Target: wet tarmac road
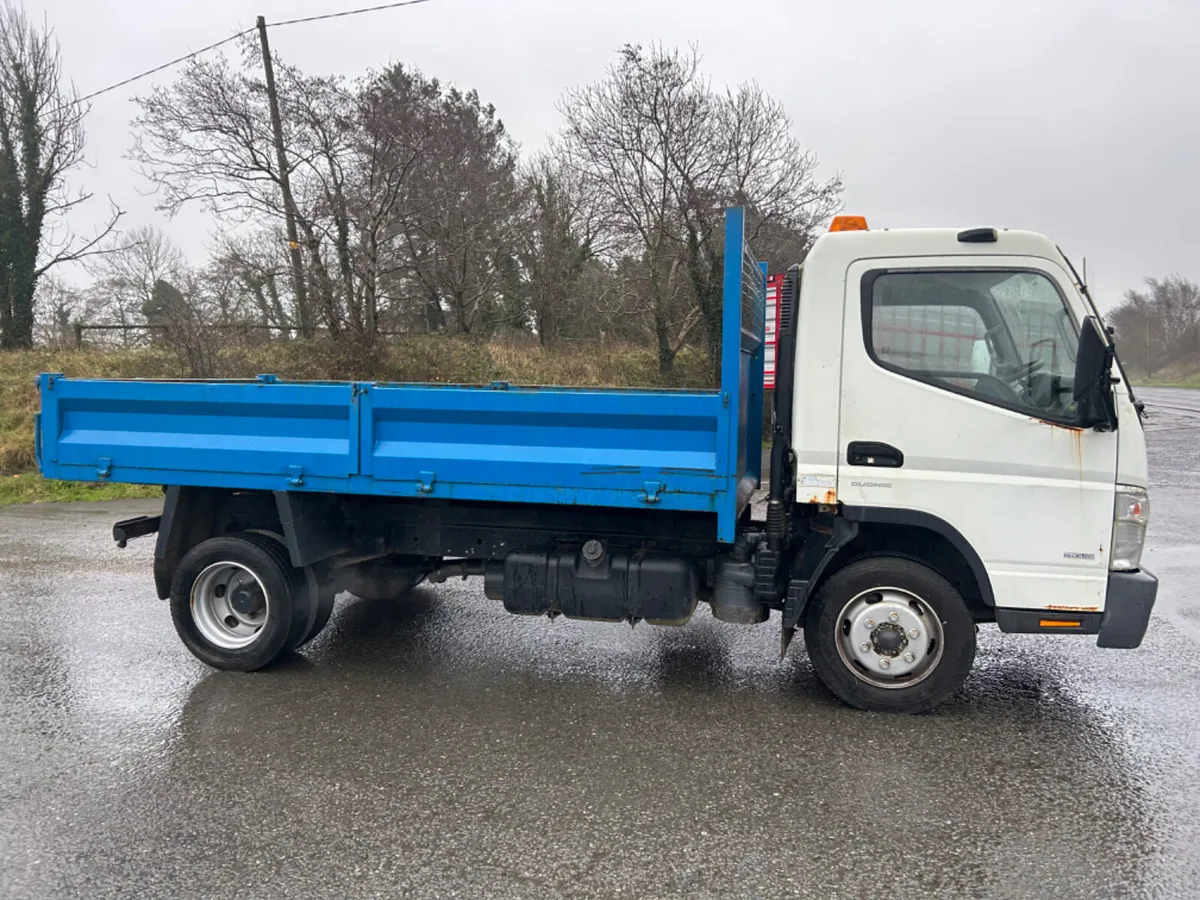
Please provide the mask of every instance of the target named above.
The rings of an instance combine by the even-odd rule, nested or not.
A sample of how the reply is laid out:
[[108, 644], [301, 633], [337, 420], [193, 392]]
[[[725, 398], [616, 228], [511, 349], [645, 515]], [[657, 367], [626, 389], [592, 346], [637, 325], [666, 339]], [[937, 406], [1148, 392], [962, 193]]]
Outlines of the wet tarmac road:
[[341, 600], [330, 628], [305, 652], [272, 671], [246, 676], [212, 673], [186, 654], [152, 588], [146, 540], [117, 551], [107, 537], [112, 520], [146, 505], [17, 508], [0, 517], [0, 898], [657, 897], [1200, 897], [1200, 538], [1200, 394], [1150, 391], [1154, 521], [1147, 561], [1164, 578], [1156, 617], [1140, 651], [1100, 651], [1088, 638], [1004, 636], [985, 628], [975, 671], [963, 695], [931, 715], [903, 719], [842, 708], [816, 684], [800, 643], [779, 663], [777, 623], [742, 629], [701, 614], [683, 630], [514, 619], [484, 599], [475, 582], [419, 590], [407, 604]]

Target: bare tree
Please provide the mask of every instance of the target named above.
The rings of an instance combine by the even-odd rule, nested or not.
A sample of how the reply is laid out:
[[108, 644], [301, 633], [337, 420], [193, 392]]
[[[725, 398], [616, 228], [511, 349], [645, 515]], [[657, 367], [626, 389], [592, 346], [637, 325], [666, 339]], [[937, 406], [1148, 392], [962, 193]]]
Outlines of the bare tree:
[[[183, 287], [177, 277], [152, 278], [178, 286], [188, 305], [226, 327], [250, 323], [312, 335], [321, 327], [335, 339], [367, 349], [385, 329], [487, 334], [505, 327], [533, 330], [541, 341], [609, 336], [653, 342], [663, 372], [686, 345], [704, 336], [715, 369], [721, 342], [722, 209], [733, 202], [747, 207], [751, 235], [767, 253], [789, 260], [802, 257], [813, 228], [836, 206], [841, 182], [818, 180], [815, 159], [800, 146], [781, 107], [753, 85], [716, 93], [701, 75], [697, 53], [626, 47], [604, 79], [563, 98], [564, 132], [552, 153], [520, 170], [518, 149], [498, 116], [474, 91], [462, 91], [398, 64], [353, 81], [312, 75], [275, 62], [295, 218], [305, 262], [305, 302], [288, 288], [279, 166], [255, 47], [248, 43], [241, 64], [217, 56], [192, 60], [178, 81], [141, 99], [134, 156], [160, 191], [160, 207], [171, 213], [193, 202], [249, 230], [221, 237], [214, 262]], [[101, 280], [114, 295], [111, 270]]]
[[90, 194], [69, 191], [65, 177], [83, 161], [84, 142], [83, 120], [87, 110], [63, 75], [58, 45], [50, 30], [33, 27], [20, 7], [7, 0], [0, 7], [0, 346], [7, 349], [33, 346], [34, 300], [38, 280], [54, 266], [93, 255], [114, 228], [121, 211], [114, 209], [106, 226], [89, 239], [77, 239], [61, 221], [69, 211], [90, 198]]
[[627, 45], [601, 82], [568, 93], [559, 106], [566, 120], [561, 146], [570, 165], [606, 201], [608, 226], [625, 250], [643, 259], [648, 301], [661, 368], [666, 371], [696, 325], [703, 324], [714, 369], [719, 363], [721, 332], [722, 210], [731, 203], [748, 207], [752, 236], [762, 230], [804, 234], [838, 207], [841, 179], [817, 180], [815, 159], [791, 134], [791, 123], [781, 106], [753, 84], [718, 94], [700, 74], [700, 60], [694, 47], [688, 52]]
[[[252, 220], [284, 221], [281, 180], [273, 141], [265, 86], [252, 62], [259, 49], [248, 40], [243, 43], [243, 64], [234, 66], [223, 54], [190, 60], [177, 82], [136, 99], [140, 112], [133, 122], [136, 138], [131, 155], [159, 193], [158, 208], [172, 216], [189, 204], [198, 204], [219, 218], [237, 223]], [[317, 320], [310, 304], [297, 298], [295, 316], [303, 335], [311, 336]], [[281, 66], [280, 93], [285, 100], [294, 93], [290, 80], [296, 73]], [[285, 108], [284, 121], [285, 144], [290, 148], [298, 137]], [[297, 210], [299, 220], [304, 210]]]
[[74, 324], [85, 319], [88, 315], [87, 304], [83, 292], [74, 288], [54, 273], [48, 273], [38, 280], [35, 297], [36, 326], [35, 337], [37, 343], [58, 350], [74, 347]]
[[708, 99], [699, 77], [698, 57], [656, 47], [648, 54], [637, 46], [626, 46], [603, 81], [568, 92], [559, 105], [565, 121], [561, 150], [567, 162], [603, 203], [616, 248], [643, 258], [648, 298], [660, 368], [667, 371], [698, 319], [676, 302], [680, 285], [681, 211], [676, 161], [690, 155], [689, 147], [701, 143]]
[[419, 214], [413, 184], [418, 168], [433, 151], [439, 84], [414, 71], [395, 65], [364, 80], [358, 91], [355, 154], [358, 183], [351, 205], [358, 234], [358, 251], [355, 264], [361, 288], [361, 298], [355, 298], [353, 321], [372, 334], [382, 317], [389, 313], [402, 324], [424, 321], [431, 331], [445, 323], [439, 299], [415, 283], [406, 226]]
[[760, 255], [771, 252], [759, 238], [771, 237], [807, 249], [816, 228], [840, 207], [841, 179], [817, 180], [815, 155], [805, 150], [791, 133], [792, 123], [782, 106], [751, 82], [715, 98], [708, 144], [686, 165], [679, 165], [686, 237], [685, 253], [694, 296], [705, 322], [709, 359], [716, 374], [721, 349], [724, 252], [722, 214], [725, 206], [738, 205], [747, 208], [747, 237]]
[[[429, 328], [474, 331], [494, 321], [503, 259], [510, 252], [519, 200], [516, 178], [516, 149], [493, 110], [473, 92], [464, 93], [397, 65], [348, 85], [341, 79], [311, 76], [277, 61], [276, 69], [297, 225], [306, 256], [308, 308], [296, 302], [295, 317], [302, 334], [311, 336], [319, 320], [333, 337], [371, 343], [383, 317], [417, 297]], [[140, 134], [132, 154], [160, 191], [160, 207], [170, 213], [197, 202], [216, 215], [265, 224], [283, 220], [280, 181], [263, 84], [250, 64], [250, 50], [240, 67], [221, 57], [191, 60], [179, 81], [138, 100], [142, 112], [134, 123]]]
[[139, 335], [132, 329], [140, 325], [162, 326], [162, 322], [149, 322], [146, 312], [152, 304], [155, 285], [160, 281], [181, 282], [187, 269], [182, 253], [159, 228], [142, 226], [131, 230], [107, 248], [104, 254], [88, 261], [87, 270], [94, 280], [90, 293], [92, 308], [105, 322], [125, 326], [121, 333], [123, 347], [140, 344]]
[[[357, 283], [356, 232], [362, 223], [374, 234], [379, 228], [379, 208], [389, 209], [395, 202], [394, 189], [371, 182], [372, 164], [384, 162], [378, 155], [362, 160], [360, 87], [346, 85], [341, 78], [310, 76], [276, 59], [275, 66], [296, 222], [306, 261], [304, 298], [293, 292], [291, 317], [302, 336], [312, 336], [320, 322], [334, 338], [347, 334], [360, 336], [374, 331], [376, 316], [362, 307], [374, 305], [373, 281], [365, 289]], [[253, 44], [246, 44], [240, 66], [221, 56], [192, 60], [175, 83], [138, 100], [141, 112], [134, 124], [140, 133], [132, 154], [160, 193], [159, 208], [171, 214], [195, 202], [217, 216], [238, 223], [254, 222], [270, 233], [284, 218], [282, 183], [271, 130], [270, 114]], [[265, 282], [248, 285], [252, 291], [279, 290], [274, 274]], [[240, 269], [255, 282], [262, 276], [243, 265]], [[277, 321], [282, 308], [271, 309]]]
[[306, 212], [296, 215], [308, 261], [318, 314], [331, 336], [340, 337], [344, 324], [351, 324], [351, 330], [362, 335], [361, 316], [356, 327], [345, 319], [352, 308], [355, 290], [347, 193], [352, 176], [353, 118], [354, 97], [341, 78], [307, 77], [295, 67], [280, 65], [284, 94], [284, 110], [293, 131], [291, 152], [297, 157], [292, 183], [298, 206]]
[[428, 132], [428, 152], [422, 154], [408, 181], [409, 206], [398, 226], [413, 277], [428, 299], [429, 324], [462, 333], [480, 332], [512, 318], [500, 310], [500, 289], [516, 240], [522, 199], [517, 180], [517, 149], [492, 106], [482, 103], [477, 93], [443, 88], [435, 79], [424, 85], [432, 124]]
[[1138, 370], [1144, 369], [1148, 375], [1181, 359], [1200, 353], [1200, 286], [1176, 273], [1161, 279], [1145, 278], [1145, 290], [1127, 290], [1123, 302], [1108, 316], [1115, 328], [1123, 361]]
[[[143, 226], [131, 230], [122, 241], [89, 267], [96, 280], [93, 286], [93, 297], [109, 315], [123, 325], [144, 324], [152, 344], [174, 353], [184, 368], [194, 377], [210, 377], [216, 373], [217, 353], [220, 341], [212, 327], [221, 317], [224, 298], [219, 289], [223, 281], [209, 272], [195, 272], [188, 266], [179, 248], [157, 227]], [[130, 329], [123, 332], [126, 345], [130, 344]]]
[[284, 336], [291, 336], [295, 327], [293, 296], [288, 293], [290, 271], [283, 231], [277, 225], [245, 234], [228, 234], [220, 236], [209, 265], [212, 280], [223, 282], [219, 290], [229, 293], [227, 318], [240, 317], [268, 327], [278, 328]]
[[197, 280], [189, 273], [184, 273], [188, 280], [184, 287], [188, 292], [187, 296], [177, 285], [162, 279], [156, 280], [153, 285], [150, 299], [143, 310], [148, 321], [161, 327], [161, 337], [156, 335], [165, 347], [172, 351], [194, 378], [212, 377], [216, 372], [218, 342], [211, 329], [211, 315], [197, 289]]
[[522, 274], [522, 299], [540, 342], [545, 345], [552, 343], [573, 323], [582, 318], [580, 305], [586, 302], [598, 307], [600, 298], [582, 298], [579, 289], [589, 262], [593, 256], [597, 217], [581, 180], [559, 161], [549, 156], [540, 156], [525, 173], [527, 205], [524, 224], [519, 233], [516, 254]]

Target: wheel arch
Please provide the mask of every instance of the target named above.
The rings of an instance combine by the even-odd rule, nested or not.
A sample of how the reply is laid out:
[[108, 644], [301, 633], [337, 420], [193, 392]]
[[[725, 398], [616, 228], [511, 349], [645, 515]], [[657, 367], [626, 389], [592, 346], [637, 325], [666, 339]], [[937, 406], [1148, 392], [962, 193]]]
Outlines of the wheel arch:
[[864, 557], [885, 555], [906, 558], [929, 566], [948, 580], [959, 592], [978, 621], [991, 621], [994, 617], [995, 598], [989, 577], [980, 557], [958, 530], [938, 517], [917, 511], [860, 507], [844, 507], [843, 516], [859, 525], [855, 537], [842, 546], [822, 568], [810, 588], [810, 597], [824, 581], [851, 562]]
[[168, 487], [155, 549], [154, 572], [156, 591], [160, 599], [167, 600], [170, 595], [172, 578], [178, 565], [191, 548], [208, 539], [238, 532], [258, 530], [281, 532], [281, 518], [272, 493], [259, 491], [242, 492], [227, 489], [175, 486]]

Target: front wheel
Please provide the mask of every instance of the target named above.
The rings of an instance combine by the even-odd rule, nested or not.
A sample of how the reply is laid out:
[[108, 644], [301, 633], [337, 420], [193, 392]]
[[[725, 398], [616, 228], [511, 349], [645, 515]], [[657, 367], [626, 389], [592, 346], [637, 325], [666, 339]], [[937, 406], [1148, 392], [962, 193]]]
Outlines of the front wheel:
[[928, 711], [958, 691], [973, 665], [976, 645], [974, 621], [961, 596], [944, 577], [922, 564], [898, 557], [873, 557], [854, 562], [834, 574], [820, 587], [805, 615], [805, 640], [816, 674], [838, 698], [855, 707], [876, 711], [914, 713]]

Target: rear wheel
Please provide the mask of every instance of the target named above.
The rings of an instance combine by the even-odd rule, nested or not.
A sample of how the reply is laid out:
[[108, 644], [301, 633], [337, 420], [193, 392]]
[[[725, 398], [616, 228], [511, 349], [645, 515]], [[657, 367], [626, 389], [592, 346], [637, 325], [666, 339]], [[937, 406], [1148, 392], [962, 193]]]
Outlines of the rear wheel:
[[313, 618], [307, 585], [277, 542], [256, 533], [210, 538], [191, 549], [179, 564], [173, 579], [170, 601], [173, 623], [183, 643], [198, 659], [215, 668], [231, 671], [254, 671], [271, 663], [297, 639], [307, 633]]
[[913, 713], [930, 710], [960, 689], [973, 664], [976, 642], [974, 621], [961, 596], [947, 580], [930, 568], [905, 558], [873, 557], [854, 562], [834, 574], [820, 588], [806, 612], [805, 641], [816, 673], [835, 695], [848, 704], [867, 710]]
[[[323, 629], [331, 617], [335, 600], [335, 594], [312, 566], [305, 566], [301, 572], [301, 577], [307, 586], [307, 596], [304, 600], [307, 604], [308, 618], [303, 621], [298, 618], [289, 637], [288, 648], [294, 650], [298, 649], [314, 639]], [[284, 537], [280, 534], [266, 530], [254, 530], [246, 533], [264, 536], [276, 544], [286, 558], [288, 553]]]
[[316, 598], [313, 604], [313, 617], [307, 632], [291, 649], [297, 649], [311, 641], [324, 629], [331, 617], [335, 602], [335, 594], [331, 588], [321, 588], [313, 577], [309, 574], [309, 595]]

